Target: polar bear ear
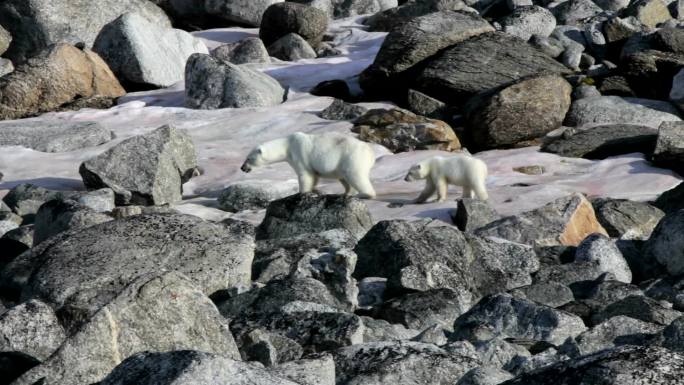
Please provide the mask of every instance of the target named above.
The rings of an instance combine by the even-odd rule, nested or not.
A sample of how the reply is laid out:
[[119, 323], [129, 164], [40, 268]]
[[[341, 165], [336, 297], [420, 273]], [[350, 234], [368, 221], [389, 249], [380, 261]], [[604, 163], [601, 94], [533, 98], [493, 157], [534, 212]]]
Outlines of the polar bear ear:
[[262, 154], [262, 150], [259, 146], [257, 149], [257, 152], [260, 156]]

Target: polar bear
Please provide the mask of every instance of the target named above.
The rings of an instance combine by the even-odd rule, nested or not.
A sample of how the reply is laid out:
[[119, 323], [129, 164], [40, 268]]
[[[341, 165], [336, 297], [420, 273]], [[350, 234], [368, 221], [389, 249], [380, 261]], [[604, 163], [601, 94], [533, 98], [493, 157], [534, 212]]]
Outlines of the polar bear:
[[481, 160], [470, 155], [462, 154], [448, 157], [437, 156], [429, 158], [411, 167], [406, 176], [405, 180], [408, 181], [423, 179], [427, 180], [425, 188], [421, 193], [414, 201], [416, 203], [423, 203], [437, 191], [439, 203], [445, 201], [447, 194], [447, 185], [450, 184], [463, 187], [463, 198], [473, 198], [476, 196], [481, 200], [487, 200], [488, 196], [485, 185], [485, 181], [488, 173], [486, 164]]
[[320, 178], [333, 179], [339, 180], [345, 189], [345, 195], [351, 195], [355, 190], [359, 192], [359, 197], [368, 199], [375, 197], [376, 193], [370, 181], [370, 171], [376, 161], [373, 149], [370, 145], [351, 136], [331, 133], [315, 135], [297, 132], [284, 138], [277, 139], [261, 144], [250, 152], [241, 168], [242, 172], [250, 172], [252, 168], [278, 162], [286, 161], [297, 173], [300, 193], [310, 192], [314, 190]]

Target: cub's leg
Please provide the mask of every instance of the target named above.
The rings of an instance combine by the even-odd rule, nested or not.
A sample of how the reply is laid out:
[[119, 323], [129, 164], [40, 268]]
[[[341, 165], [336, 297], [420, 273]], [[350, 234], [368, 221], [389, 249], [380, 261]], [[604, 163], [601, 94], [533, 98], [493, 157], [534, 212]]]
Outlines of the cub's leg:
[[413, 202], [416, 203], [422, 203], [426, 201], [428, 199], [435, 193], [436, 189], [431, 179], [427, 178], [425, 186], [424, 189], [420, 194]]
[[447, 196], [447, 191], [448, 187], [447, 183], [446, 178], [440, 178], [437, 182], [438, 202], [443, 202], [446, 200]]

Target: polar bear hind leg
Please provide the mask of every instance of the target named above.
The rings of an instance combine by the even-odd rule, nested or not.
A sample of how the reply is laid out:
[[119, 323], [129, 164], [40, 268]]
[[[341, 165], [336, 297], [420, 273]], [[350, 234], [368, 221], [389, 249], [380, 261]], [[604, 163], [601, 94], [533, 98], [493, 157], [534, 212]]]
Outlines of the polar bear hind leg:
[[443, 202], [446, 200], [447, 196], [448, 185], [447, 184], [446, 178], [442, 177], [436, 181], [437, 186], [438, 198], [437, 202]]
[[339, 181], [343, 186], [345, 190], [344, 194], [345, 196], [349, 196], [353, 195], [355, 191], [348, 182], [344, 179], [340, 179]]
[[475, 194], [477, 198], [483, 201], [489, 200], [488, 199], [488, 194], [486, 190], [485, 183], [484, 179], [482, 179], [477, 182], [473, 189]]
[[376, 194], [374, 189], [369, 179], [368, 173], [365, 175], [349, 175], [345, 178], [351, 187], [359, 192], [359, 197], [365, 199], [371, 199], [375, 198]]
[[475, 194], [473, 190], [469, 187], [465, 186], [464, 188], [463, 186], [463, 198], [474, 198], [475, 196]]

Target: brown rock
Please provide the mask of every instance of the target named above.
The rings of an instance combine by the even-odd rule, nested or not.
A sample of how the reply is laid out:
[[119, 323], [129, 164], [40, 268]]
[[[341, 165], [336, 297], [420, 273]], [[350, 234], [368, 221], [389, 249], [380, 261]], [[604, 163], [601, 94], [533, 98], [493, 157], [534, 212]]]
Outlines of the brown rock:
[[476, 234], [480, 236], [493, 236], [521, 243], [542, 246], [553, 246], [557, 245], [576, 246], [585, 238], [592, 233], [607, 235], [606, 230], [601, 226], [596, 217], [591, 203], [580, 193], [574, 193], [567, 197], [560, 198], [538, 209], [512, 216], [506, 217], [491, 223], [477, 230]]
[[453, 130], [448, 124], [440, 120], [430, 119], [399, 108], [389, 110], [379, 109], [371, 110], [356, 120], [352, 131], [358, 133], [361, 140], [383, 145], [395, 153], [417, 150], [432, 150], [455, 151], [461, 148], [460, 142]]
[[626, 9], [625, 14], [629, 16], [634, 16], [644, 25], [650, 28], [654, 28], [659, 24], [670, 20], [672, 17], [666, 3], [662, 0], [641, 0], [634, 2]]
[[79, 49], [67, 44], [56, 44], [0, 80], [0, 120], [20, 118], [54, 110], [77, 99], [98, 96], [112, 98], [122, 96], [125, 92], [116, 78], [101, 58], [91, 51]]

